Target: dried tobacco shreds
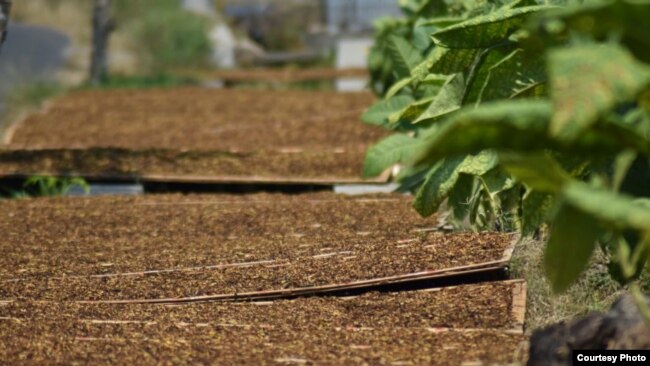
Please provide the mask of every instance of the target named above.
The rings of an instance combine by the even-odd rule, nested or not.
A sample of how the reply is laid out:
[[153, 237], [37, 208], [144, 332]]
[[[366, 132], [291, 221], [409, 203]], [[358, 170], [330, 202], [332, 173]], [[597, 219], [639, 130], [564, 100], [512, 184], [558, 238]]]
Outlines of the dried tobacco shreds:
[[67, 300], [109, 300], [196, 296], [308, 287], [416, 273], [503, 260], [505, 249], [511, 245], [512, 237], [506, 234], [444, 234], [422, 231], [436, 228], [436, 219], [420, 219], [410, 207], [410, 199], [401, 195], [348, 198], [326, 193], [289, 197], [280, 195], [224, 196], [161, 196], [133, 198], [51, 199], [2, 203], [0, 229], [8, 238], [0, 244], [5, 255], [0, 259], [0, 276], [3, 280], [20, 279], [3, 283], [0, 295], [10, 298], [19, 297]]
[[331, 149], [298, 151], [294, 152], [270, 151], [258, 151], [250, 153], [226, 153], [218, 151], [188, 152], [167, 149], [137, 150], [107, 148], [73, 149], [23, 150], [0, 151], [0, 175], [8, 176], [17, 175], [22, 177], [36, 175], [70, 175], [102, 179], [182, 181], [237, 182], [270, 182], [305, 183], [315, 182], [330, 183], [362, 182], [361, 172], [365, 147], [342, 150]]
[[356, 123], [364, 107], [375, 98], [367, 93], [338, 94], [333, 92], [283, 91], [269, 92], [250, 90], [211, 90], [203, 88], [176, 88], [172, 90], [123, 90], [75, 92], [56, 100], [47, 110], [31, 116], [17, 126], [7, 149], [0, 151], [0, 175], [71, 174], [103, 178], [124, 178], [156, 175], [179, 179], [190, 176], [221, 181], [271, 180], [304, 182], [316, 179], [331, 182], [361, 181], [361, 172], [364, 152], [370, 143], [385, 134], [382, 130]]
[[277, 327], [285, 326], [297, 330], [323, 326], [331, 327], [380, 328], [452, 328], [457, 329], [482, 328], [516, 330], [518, 320], [513, 312], [513, 297], [522, 282], [497, 282], [486, 284], [437, 289], [433, 291], [416, 291], [385, 293], [370, 293], [352, 297], [316, 297], [255, 303], [251, 302], [234, 303], [224, 302], [199, 303], [180, 306], [168, 306], [137, 304], [122, 305], [106, 304], [86, 304], [70, 302], [46, 302], [16, 301], [0, 307], [0, 317], [22, 319], [28, 322], [58, 321], [68, 318], [84, 323], [97, 324], [123, 323], [128, 324], [164, 322], [187, 322], [193, 324], [207, 323], [212, 325], [229, 324], [242, 327], [263, 328], [265, 323]]
[[[511, 330], [517, 321], [512, 312], [514, 288], [519, 284], [510, 282], [456, 287], [430, 292], [372, 293], [353, 298], [313, 298], [261, 303], [207, 303], [176, 307], [144, 305], [95, 305], [68, 303], [16, 302], [0, 307], [0, 342], [7, 347], [0, 348], [0, 357], [6, 361], [18, 360], [28, 354], [34, 362], [52, 362], [69, 363], [77, 361], [98, 363], [127, 364], [137, 360], [139, 364], [157, 363], [169, 359], [181, 363], [203, 359], [208, 363], [267, 363], [285, 357], [329, 363], [348, 364], [367, 363], [378, 364], [407, 360], [415, 364], [459, 364], [463, 361], [510, 362], [516, 359], [523, 336]], [[475, 329], [444, 329], [440, 327]]]

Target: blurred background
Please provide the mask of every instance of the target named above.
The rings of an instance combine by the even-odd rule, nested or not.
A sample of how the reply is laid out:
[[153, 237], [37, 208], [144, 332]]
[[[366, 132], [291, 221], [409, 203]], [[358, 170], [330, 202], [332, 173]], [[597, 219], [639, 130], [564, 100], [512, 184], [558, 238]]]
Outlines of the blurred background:
[[[374, 22], [380, 17], [400, 15], [396, 0], [110, 0], [111, 29], [107, 56], [108, 76], [103, 86], [151, 86], [189, 82], [203, 71], [259, 67], [331, 67], [342, 68], [365, 67], [367, 50], [371, 43]], [[26, 108], [66, 88], [82, 85], [88, 80], [93, 42], [93, 7], [97, 2], [88, 0], [29, 0], [14, 2], [9, 29], [9, 37], [1, 52], [0, 61], [0, 120], [6, 121]]]
[[[175, 78], [200, 70], [256, 67], [311, 66], [354, 67], [365, 66], [365, 53], [371, 42], [373, 22], [380, 17], [400, 15], [396, 0], [110, 0], [109, 4], [112, 30], [109, 40], [108, 57], [109, 84], [130, 81], [134, 78], [153, 83], [173, 82]], [[83, 84], [88, 78], [93, 42], [92, 23], [94, 0], [29, 0], [14, 2], [9, 29], [10, 34], [0, 56], [0, 113], [7, 114], [8, 99], [17, 104], [23, 99], [36, 98], [55, 92], [58, 87]]]

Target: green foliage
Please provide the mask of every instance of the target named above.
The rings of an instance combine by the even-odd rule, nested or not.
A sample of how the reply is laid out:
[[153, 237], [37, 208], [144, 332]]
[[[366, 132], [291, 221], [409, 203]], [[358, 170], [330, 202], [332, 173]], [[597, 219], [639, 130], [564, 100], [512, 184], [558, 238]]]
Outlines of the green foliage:
[[87, 195], [90, 188], [88, 184], [83, 178], [73, 177], [32, 176], [28, 178], [23, 182], [18, 185], [13, 184], [0, 186], [0, 198], [18, 198], [48, 196], [57, 196], [66, 195], [72, 188], [77, 187], [81, 188]]
[[81, 178], [61, 178], [45, 176], [34, 176], [27, 179], [24, 184], [24, 193], [30, 196], [58, 196], [67, 194], [73, 187], [77, 186], [83, 189], [87, 194], [89, 190], [89, 186], [85, 180]]
[[541, 6], [529, 6], [511, 9], [508, 5], [488, 14], [471, 18], [461, 23], [450, 26], [432, 34], [434, 40], [438, 46], [449, 48], [474, 49], [487, 48], [506, 40], [526, 22], [526, 15], [548, 9], [548, 6], [543, 5]]
[[418, 140], [404, 134], [394, 134], [384, 139], [368, 150], [364, 166], [364, 175], [369, 176], [376, 176], [382, 174], [385, 170], [402, 161], [406, 161], [415, 153], [419, 151]]
[[173, 68], [203, 67], [208, 65], [211, 49], [211, 44], [208, 37], [209, 27], [208, 20], [194, 14], [181, 10], [177, 0], [174, 5], [160, 6], [149, 6], [146, 11], [138, 14], [138, 19], [128, 24], [131, 28], [137, 44], [141, 46], [139, 50], [148, 61], [148, 66], [154, 74]]
[[379, 102], [371, 107], [363, 114], [362, 119], [366, 123], [380, 126], [388, 124], [389, 119], [393, 114], [401, 112], [414, 102], [414, 99], [410, 96], [403, 95], [405, 96], [398, 96], [386, 99]]
[[418, 49], [402, 38], [395, 36], [390, 36], [388, 44], [388, 50], [393, 60], [393, 71], [399, 75], [406, 76], [410, 75], [413, 69], [422, 61], [422, 57]]
[[495, 154], [489, 151], [483, 151], [477, 155], [459, 156], [449, 159], [444, 159], [430, 170], [416, 196], [414, 206], [423, 216], [428, 216], [436, 212], [444, 200], [452, 191], [462, 174], [475, 175], [483, 175], [495, 167], [498, 160]]
[[[550, 89], [555, 111], [550, 130], [551, 134], [562, 139], [574, 139], [618, 104], [633, 100], [643, 90], [647, 87], [650, 80], [650, 66], [637, 61], [622, 46], [615, 44], [589, 44], [589, 45], [555, 49], [548, 52], [548, 62]], [[583, 76], [576, 78], [578, 74]]]
[[611, 259], [613, 276], [625, 285], [638, 279], [650, 253], [650, 154], [650, 29], [638, 25], [650, 23], [650, 0], [569, 1], [506, 0], [497, 2], [412, 0], [400, 2], [407, 17], [401, 20], [385, 20], [379, 24], [377, 41], [370, 60], [375, 91], [386, 99], [369, 109], [364, 120], [399, 132], [374, 146], [367, 155], [365, 174], [375, 176], [396, 163], [404, 166], [399, 177], [406, 188], [417, 191], [414, 206], [423, 215], [432, 215], [446, 199], [456, 219], [469, 221], [476, 229], [518, 230], [529, 236], [547, 223], [551, 230], [544, 264], [554, 290], [565, 291], [583, 271], [599, 241]]
[[551, 229], [546, 251], [545, 266], [551, 284], [554, 290], [558, 292], [566, 290], [579, 276], [585, 268], [591, 256], [600, 233], [598, 228], [594, 228], [594, 222], [589, 215], [569, 205], [562, 205], [555, 215], [556, 221]]

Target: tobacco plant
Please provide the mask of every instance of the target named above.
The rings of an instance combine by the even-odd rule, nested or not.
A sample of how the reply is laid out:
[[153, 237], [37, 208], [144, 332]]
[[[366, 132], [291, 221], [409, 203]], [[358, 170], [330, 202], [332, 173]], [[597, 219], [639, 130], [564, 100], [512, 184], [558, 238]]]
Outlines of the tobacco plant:
[[396, 131], [368, 151], [363, 173], [371, 177], [399, 164], [398, 178], [404, 188], [416, 192], [414, 207], [424, 216], [432, 215], [447, 201], [455, 219], [478, 229], [517, 230], [528, 236], [546, 224], [550, 227], [544, 263], [554, 291], [563, 291], [580, 276], [597, 244], [612, 257], [610, 273], [622, 284], [630, 284], [635, 295], [641, 296], [634, 282], [644, 268], [650, 252], [650, 64], [650, 26], [650, 0], [607, 1], [507, 1], [493, 2], [409, 0], [400, 2], [406, 14], [406, 19], [379, 22], [377, 43], [369, 56], [374, 90], [383, 98], [364, 113], [363, 121]]

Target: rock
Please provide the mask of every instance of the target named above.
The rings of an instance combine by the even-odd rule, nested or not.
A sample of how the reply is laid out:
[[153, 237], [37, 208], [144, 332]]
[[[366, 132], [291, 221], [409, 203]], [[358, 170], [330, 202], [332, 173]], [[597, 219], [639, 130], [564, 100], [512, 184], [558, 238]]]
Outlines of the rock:
[[646, 324], [631, 295], [627, 294], [618, 299], [609, 312], [605, 313], [593, 313], [582, 319], [570, 322], [562, 322], [534, 332], [531, 338], [528, 366], [547, 365], [571, 365], [572, 349], [650, 349], [650, 328]]

